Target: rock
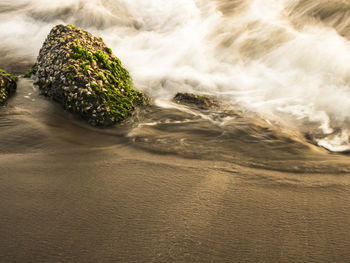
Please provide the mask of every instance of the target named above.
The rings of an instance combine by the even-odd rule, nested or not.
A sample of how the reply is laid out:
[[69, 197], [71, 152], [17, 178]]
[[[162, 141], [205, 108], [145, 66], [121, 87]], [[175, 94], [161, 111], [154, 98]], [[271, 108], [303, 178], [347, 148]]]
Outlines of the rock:
[[147, 99], [144, 94], [134, 89], [133, 83], [128, 71], [123, 67], [120, 61], [105, 44], [101, 38], [96, 37], [89, 33], [71, 25], [58, 25], [51, 30], [44, 43], [39, 53], [35, 69], [33, 66], [33, 73], [35, 73], [35, 82], [39, 87], [42, 93], [61, 103], [66, 109], [76, 114], [93, 125], [110, 125], [116, 122], [122, 121], [126, 118], [131, 115], [136, 106], [147, 104]]
[[0, 69], [0, 104], [3, 104], [8, 98], [11, 95], [16, 91], [17, 85], [17, 77], [14, 76]]
[[32, 76], [33, 74], [34, 76], [37, 70], [37, 64], [34, 64], [30, 70], [24, 75], [24, 78], [31, 78]]
[[198, 107], [198, 108], [206, 110], [206, 109], [210, 109], [219, 107], [220, 103], [215, 99], [208, 96], [203, 95], [199, 95], [188, 93], [177, 93], [175, 97], [174, 96], [174, 101], [180, 104], [184, 104]]

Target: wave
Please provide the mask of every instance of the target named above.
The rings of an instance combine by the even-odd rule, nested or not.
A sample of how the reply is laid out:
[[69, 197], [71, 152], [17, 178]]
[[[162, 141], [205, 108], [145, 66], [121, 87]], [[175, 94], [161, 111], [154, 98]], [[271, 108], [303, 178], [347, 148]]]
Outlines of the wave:
[[14, 2], [6, 0], [0, 3], [0, 36], [2, 40], [0, 49], [7, 54], [6, 59], [0, 59], [0, 66], [8, 68], [9, 53], [11, 62], [26, 58], [28, 62], [33, 62], [42, 43], [52, 26], [61, 23], [74, 24], [101, 36], [122, 60], [133, 76], [137, 87], [155, 98], [171, 98], [177, 91], [210, 94], [260, 114], [269, 119], [308, 134], [322, 146], [334, 151], [350, 150], [349, 134], [350, 124], [348, 113], [350, 109], [350, 71], [349, 16], [350, 6], [347, 1], [337, 0], [332, 2], [323, 0], [302, 1], [290, 0], [229, 0], [197, 1], [181, 0], [177, 1], [153, 0], [91, 0], [87, 1], [73, 0], [67, 1], [22, 0]]

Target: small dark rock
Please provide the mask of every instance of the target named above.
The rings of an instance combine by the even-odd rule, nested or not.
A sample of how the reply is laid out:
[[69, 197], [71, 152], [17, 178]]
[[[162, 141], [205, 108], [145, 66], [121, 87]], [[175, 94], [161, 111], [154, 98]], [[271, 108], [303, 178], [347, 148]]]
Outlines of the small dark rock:
[[201, 109], [210, 109], [219, 107], [219, 102], [215, 99], [208, 96], [203, 95], [199, 95], [188, 93], [177, 93], [175, 97], [174, 96], [174, 101], [180, 104], [184, 104], [188, 105], [195, 106]]

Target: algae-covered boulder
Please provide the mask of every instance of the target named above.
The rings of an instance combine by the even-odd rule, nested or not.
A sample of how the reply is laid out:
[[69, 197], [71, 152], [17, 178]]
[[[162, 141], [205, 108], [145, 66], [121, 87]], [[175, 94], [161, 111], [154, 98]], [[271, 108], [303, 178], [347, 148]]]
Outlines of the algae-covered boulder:
[[8, 98], [11, 95], [15, 92], [17, 85], [17, 78], [14, 76], [0, 69], [0, 104], [3, 104]]
[[134, 89], [133, 83], [128, 71], [123, 67], [120, 61], [105, 44], [101, 38], [96, 37], [89, 33], [71, 25], [66, 26], [62, 25], [58, 25], [51, 30], [40, 51], [36, 64], [32, 69], [35, 74], [35, 80], [42, 93], [61, 103], [66, 109], [77, 114], [82, 118], [86, 120], [93, 125], [109, 125], [121, 121], [130, 116], [137, 105], [145, 104], [146, 98], [142, 93]]
[[190, 93], [177, 93], [174, 98], [174, 101], [180, 104], [190, 105], [191, 106], [195, 106], [200, 109], [204, 109], [205, 110], [219, 107], [220, 103], [219, 101], [214, 98], [204, 95], [198, 95]]

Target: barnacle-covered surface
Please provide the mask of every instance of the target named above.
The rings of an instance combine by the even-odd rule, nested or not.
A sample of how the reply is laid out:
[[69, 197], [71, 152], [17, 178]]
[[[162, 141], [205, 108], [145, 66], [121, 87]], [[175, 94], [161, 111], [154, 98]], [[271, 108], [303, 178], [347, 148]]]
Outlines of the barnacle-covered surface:
[[132, 79], [128, 72], [122, 65], [120, 61], [105, 44], [101, 38], [96, 37], [89, 33], [71, 25], [58, 25], [52, 29], [45, 41], [41, 49], [35, 66], [32, 70], [35, 75], [35, 80], [43, 94], [44, 94], [63, 104], [66, 109], [75, 113], [93, 125], [110, 125], [114, 123], [119, 122], [131, 115], [136, 106], [145, 104], [147, 99], [142, 93], [134, 89]]

